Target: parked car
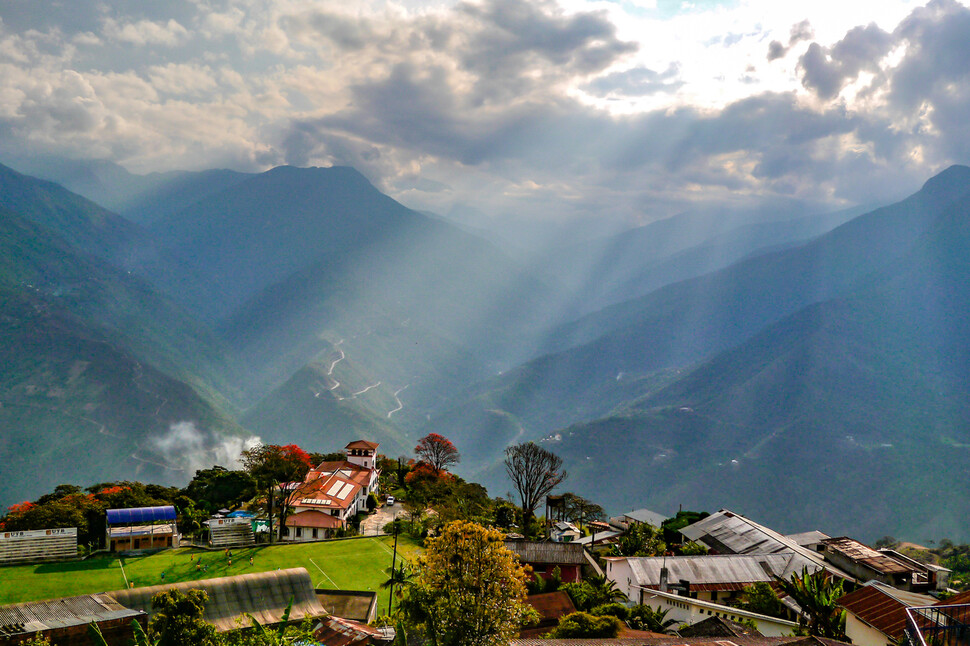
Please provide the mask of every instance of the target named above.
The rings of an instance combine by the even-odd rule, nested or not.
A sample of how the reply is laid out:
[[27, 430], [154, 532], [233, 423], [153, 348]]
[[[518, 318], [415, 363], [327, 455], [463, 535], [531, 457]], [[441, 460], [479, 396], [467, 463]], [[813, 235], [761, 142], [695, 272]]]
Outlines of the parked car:
[[391, 506], [395, 505], [395, 497], [393, 496], [388, 496], [386, 500], [386, 505]]

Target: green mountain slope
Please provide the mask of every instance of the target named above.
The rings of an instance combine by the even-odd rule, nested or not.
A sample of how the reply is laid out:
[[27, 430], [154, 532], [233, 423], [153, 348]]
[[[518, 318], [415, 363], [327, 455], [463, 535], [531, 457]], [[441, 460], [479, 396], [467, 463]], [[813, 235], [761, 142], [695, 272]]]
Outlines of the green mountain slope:
[[817, 527], [829, 533], [855, 532], [871, 539], [890, 533], [924, 539], [943, 535], [966, 541], [968, 529], [960, 519], [970, 516], [970, 483], [960, 475], [970, 471], [970, 323], [970, 199], [965, 198], [949, 206], [896, 264], [861, 281], [858, 288], [843, 298], [812, 305], [771, 326], [739, 346], [716, 356], [668, 387], [625, 406], [614, 415], [563, 430], [556, 447], [575, 466], [574, 477], [581, 487], [595, 487], [598, 471], [618, 454], [640, 456], [616, 465], [612, 476], [620, 486], [603, 494], [610, 504], [622, 506], [644, 503], [669, 508], [680, 503], [693, 507], [727, 506], [789, 531]]
[[[209, 376], [224, 370], [225, 359], [217, 343], [144, 282], [76, 250], [61, 237], [9, 211], [0, 211], [0, 366], [0, 424], [4, 457], [0, 459], [0, 499], [5, 501], [46, 490], [66, 479], [103, 479], [101, 472], [130, 477], [142, 471], [169, 481], [187, 467], [185, 460], [165, 457], [155, 442], [180, 423], [193, 425], [198, 436], [192, 448], [202, 451], [244, 431], [213, 400], [215, 391]], [[47, 465], [74, 465], [55, 473]]]

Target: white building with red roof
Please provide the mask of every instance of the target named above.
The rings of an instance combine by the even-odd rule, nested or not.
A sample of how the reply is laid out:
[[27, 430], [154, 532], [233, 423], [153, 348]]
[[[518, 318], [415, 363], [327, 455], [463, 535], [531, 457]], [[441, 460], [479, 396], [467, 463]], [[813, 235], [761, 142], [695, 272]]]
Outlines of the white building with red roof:
[[336, 530], [347, 527], [350, 521], [356, 514], [367, 510], [367, 499], [369, 494], [377, 491], [380, 472], [376, 467], [376, 462], [378, 443], [358, 440], [345, 446], [346, 460], [324, 462], [310, 471], [291, 497], [292, 512], [286, 519], [283, 535], [285, 540], [298, 541], [309, 541], [331, 537]]

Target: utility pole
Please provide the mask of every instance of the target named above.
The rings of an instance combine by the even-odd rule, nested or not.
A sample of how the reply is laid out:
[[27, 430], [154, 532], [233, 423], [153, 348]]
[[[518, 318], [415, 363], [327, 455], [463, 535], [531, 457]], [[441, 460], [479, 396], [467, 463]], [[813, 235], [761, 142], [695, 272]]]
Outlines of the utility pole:
[[391, 584], [389, 592], [389, 604], [388, 613], [389, 617], [391, 614], [393, 603], [394, 582], [396, 575], [395, 571], [397, 547], [398, 541], [399, 527], [398, 523], [394, 522], [394, 546], [392, 559], [391, 576]]

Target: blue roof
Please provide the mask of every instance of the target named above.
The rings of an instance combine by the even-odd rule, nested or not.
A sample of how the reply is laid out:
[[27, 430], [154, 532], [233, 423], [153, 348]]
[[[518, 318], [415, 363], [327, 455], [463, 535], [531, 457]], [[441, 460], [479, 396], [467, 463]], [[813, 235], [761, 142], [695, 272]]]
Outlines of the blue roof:
[[228, 514], [228, 517], [233, 518], [241, 517], [248, 518], [254, 518], [254, 513], [242, 510], [238, 510]]
[[174, 506], [158, 506], [154, 507], [133, 508], [117, 509], [111, 509], [107, 510], [107, 523], [110, 525], [123, 524], [131, 524], [158, 521], [172, 521], [176, 520], [176, 512]]

